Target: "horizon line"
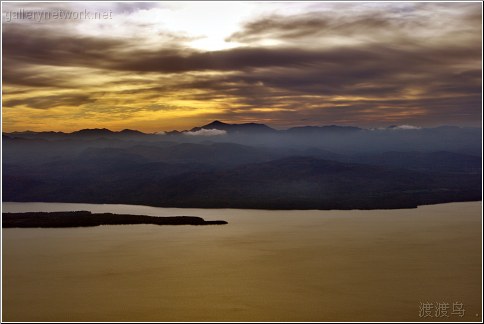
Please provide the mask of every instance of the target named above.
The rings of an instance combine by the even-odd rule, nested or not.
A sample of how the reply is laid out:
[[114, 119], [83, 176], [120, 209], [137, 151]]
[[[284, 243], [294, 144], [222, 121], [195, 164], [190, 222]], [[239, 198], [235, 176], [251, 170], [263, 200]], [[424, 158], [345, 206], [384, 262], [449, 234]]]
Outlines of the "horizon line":
[[266, 126], [276, 131], [284, 131], [295, 128], [310, 127], [317, 127], [321, 128], [326, 127], [348, 127], [359, 128], [365, 130], [379, 130], [396, 128], [399, 129], [413, 130], [424, 129], [432, 129], [444, 127], [469, 128], [482, 128], [482, 125], [478, 126], [468, 126], [445, 124], [434, 126], [423, 126], [404, 124], [392, 124], [388, 126], [372, 127], [366, 127], [351, 125], [325, 124], [321, 125], [303, 125], [293, 126], [286, 128], [275, 128], [267, 124], [255, 122], [233, 123], [228, 123], [218, 120], [214, 120], [206, 125], [199, 126], [195, 126], [190, 129], [179, 130], [175, 129], [169, 130], [161, 130], [153, 132], [147, 132], [132, 128], [122, 128], [115, 130], [106, 127], [82, 128], [73, 131], [51, 130], [44, 130], [34, 131], [29, 129], [13, 131], [4, 131], [2, 128], [2, 134], [27, 133], [57, 133], [70, 134], [85, 130], [106, 130], [115, 133], [120, 133], [124, 131], [134, 131], [149, 135], [154, 135], [162, 133], [177, 132], [183, 133], [184, 132], [188, 132], [194, 128], [209, 129], [204, 127], [216, 122], [218, 122], [227, 125], [244, 125], [253, 124]]

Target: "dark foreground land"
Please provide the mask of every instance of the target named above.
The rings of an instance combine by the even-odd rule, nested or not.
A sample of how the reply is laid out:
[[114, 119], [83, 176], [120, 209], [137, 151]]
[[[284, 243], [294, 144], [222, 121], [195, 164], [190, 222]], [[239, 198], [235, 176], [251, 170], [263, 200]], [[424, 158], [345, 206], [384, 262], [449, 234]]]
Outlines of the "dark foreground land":
[[40, 227], [49, 228], [72, 227], [84, 227], [104, 225], [119, 225], [142, 224], [169, 225], [222, 225], [228, 222], [219, 220], [215, 221], [206, 221], [200, 217], [188, 216], [164, 217], [156, 217], [141, 215], [102, 213], [96, 214], [86, 211], [73, 211], [71, 212], [37, 212], [15, 213], [2, 213], [3, 218], [2, 222], [3, 228], [29, 228]]

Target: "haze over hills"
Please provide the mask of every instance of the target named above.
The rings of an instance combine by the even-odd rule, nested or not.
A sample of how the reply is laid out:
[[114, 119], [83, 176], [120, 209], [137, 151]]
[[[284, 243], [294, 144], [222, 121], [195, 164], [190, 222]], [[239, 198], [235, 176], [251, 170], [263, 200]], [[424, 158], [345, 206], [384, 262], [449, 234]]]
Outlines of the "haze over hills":
[[126, 129], [121, 131], [113, 131], [106, 129], [84, 129], [70, 133], [48, 131], [44, 132], [34, 132], [30, 131], [6, 133], [2, 134], [5, 141], [15, 141], [19, 144], [21, 139], [56, 141], [79, 140], [78, 145], [82, 146], [86, 144], [96, 146], [123, 146], [127, 140], [129, 145], [133, 142], [143, 143], [148, 142], [157, 147], [163, 143], [237, 143], [243, 145], [287, 149], [319, 149], [339, 153], [403, 151], [417, 151], [424, 152], [447, 151], [481, 156], [481, 128], [446, 126], [430, 128], [422, 128], [406, 125], [397, 126], [393, 125], [386, 128], [371, 129], [348, 126], [305, 126], [295, 127], [284, 130], [276, 130], [264, 124], [255, 123], [235, 124], [229, 124], [218, 121], [214, 121], [206, 125], [187, 130], [156, 133], [145, 133], [135, 130]]
[[422, 128], [407, 126], [396, 126], [380, 129], [337, 126], [309, 126], [278, 130], [263, 124], [229, 124], [215, 121], [206, 125], [177, 133], [148, 134], [133, 130], [114, 132], [107, 129], [86, 129], [70, 133], [54, 132], [16, 132], [3, 134], [3, 201], [46, 201], [141, 204], [157, 206], [186, 207], [296, 209], [358, 209], [414, 207], [423, 204], [481, 199], [481, 129], [452, 127]]
[[[275, 129], [265, 124], [259, 123], [245, 123], [233, 124], [222, 122], [217, 119], [205, 125], [191, 128], [193, 129], [179, 131], [174, 129], [173, 134], [181, 134], [189, 132], [195, 132], [204, 129], [208, 130], [212, 129], [223, 130], [229, 133], [265, 133], [308, 133], [331, 132], [342, 133], [362, 131], [410, 130], [416, 131], [423, 130], [431, 130], [440, 131], [445, 130], [449, 131], [464, 130], [477, 130], [481, 128], [450, 126], [442, 126], [426, 128], [408, 125], [391, 125], [385, 128], [363, 128], [352, 126], [326, 125], [320, 126], [297, 126], [282, 130]], [[9, 133], [4, 133], [12, 136], [29, 137], [35, 136], [64, 135], [85, 135], [100, 136], [133, 135], [153, 135], [153, 133], [145, 133], [137, 130], [127, 129], [119, 131], [114, 131], [104, 128], [94, 128], [90, 129], [83, 129], [69, 133], [57, 131], [44, 131], [38, 132], [26, 130], [27, 131], [16, 131]]]

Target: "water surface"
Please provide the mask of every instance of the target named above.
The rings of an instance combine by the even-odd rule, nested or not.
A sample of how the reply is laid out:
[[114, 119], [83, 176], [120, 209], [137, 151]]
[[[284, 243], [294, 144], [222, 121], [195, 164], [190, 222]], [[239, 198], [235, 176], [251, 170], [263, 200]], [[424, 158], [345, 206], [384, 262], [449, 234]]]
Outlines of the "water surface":
[[230, 224], [222, 226], [184, 226], [124, 225], [61, 229], [3, 229], [3, 320], [8, 321], [367, 321], [419, 321], [419, 304], [426, 302], [462, 302], [466, 311], [463, 318], [449, 314], [451, 320], [481, 321], [481, 201], [423, 206], [416, 209], [359, 211], [274, 211], [260, 210], [159, 208], [142, 206], [49, 203], [3, 203], [4, 212], [88, 210], [94, 212], [106, 212], [160, 216], [200, 216], [207, 220], [226, 219]]

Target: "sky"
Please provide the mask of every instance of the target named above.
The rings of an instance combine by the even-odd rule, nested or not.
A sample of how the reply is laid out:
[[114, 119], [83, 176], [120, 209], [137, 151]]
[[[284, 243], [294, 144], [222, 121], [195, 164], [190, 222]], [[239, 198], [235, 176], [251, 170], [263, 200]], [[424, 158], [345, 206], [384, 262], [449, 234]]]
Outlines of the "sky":
[[280, 128], [307, 125], [350, 125], [364, 127], [380, 127], [405, 124], [426, 127], [443, 125], [482, 126], [482, 3], [356, 2], [141, 2], [3, 3], [2, 10], [2, 121], [3, 131], [72, 131], [84, 128], [135, 129], [147, 132], [188, 129], [217, 120], [232, 123], [257, 122]]

